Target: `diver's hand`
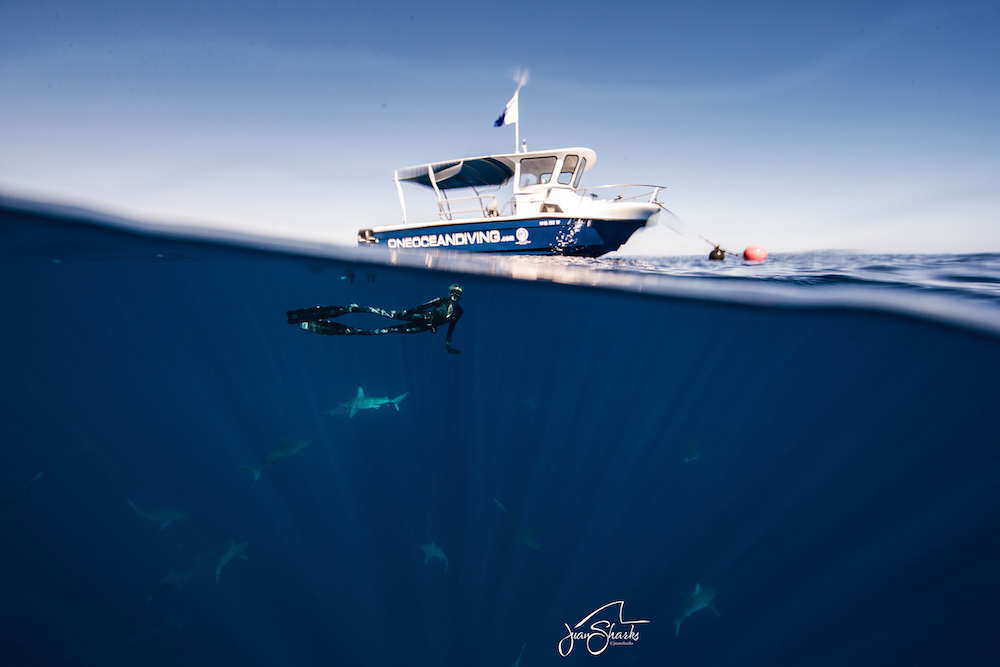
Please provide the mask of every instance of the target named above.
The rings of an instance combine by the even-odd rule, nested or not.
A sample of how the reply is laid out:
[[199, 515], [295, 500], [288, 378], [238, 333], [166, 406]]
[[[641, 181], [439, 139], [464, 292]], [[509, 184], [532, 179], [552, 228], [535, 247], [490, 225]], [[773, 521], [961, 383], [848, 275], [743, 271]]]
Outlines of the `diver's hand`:
[[452, 354], [459, 354], [462, 352], [456, 348], [452, 347], [451, 342], [449, 341], [445, 341], [445, 347], [448, 352]]

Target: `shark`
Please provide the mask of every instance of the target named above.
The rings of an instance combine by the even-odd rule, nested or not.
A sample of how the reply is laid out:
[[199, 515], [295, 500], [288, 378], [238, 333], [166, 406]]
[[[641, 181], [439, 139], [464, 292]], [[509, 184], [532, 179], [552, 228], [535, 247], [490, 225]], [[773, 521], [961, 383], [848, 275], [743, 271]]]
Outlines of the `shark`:
[[220, 571], [233, 559], [238, 558], [245, 560], [249, 560], [248, 556], [244, 553], [248, 545], [248, 542], [238, 544], [231, 540], [231, 544], [227, 553], [223, 555], [216, 569], [216, 580], [218, 583]]
[[191, 571], [181, 573], [172, 572], [159, 582], [148, 596], [148, 600], [152, 600], [156, 596], [161, 594], [165, 591], [170, 589], [179, 590], [182, 585], [191, 579], [195, 574]]
[[694, 592], [686, 597], [682, 606], [679, 617], [674, 621], [675, 627], [675, 636], [679, 633], [679, 629], [683, 620], [695, 612], [702, 609], [707, 608], [714, 612], [717, 617], [721, 619], [721, 615], [712, 603], [717, 591], [714, 587], [701, 588], [699, 584], [696, 584]]
[[221, 553], [221, 549], [216, 548], [198, 557], [193, 564], [187, 571], [180, 573], [172, 572], [159, 582], [147, 598], [150, 600], [167, 590], [172, 589], [179, 591], [182, 585], [186, 583], [196, 576], [205, 572], [211, 571], [211, 567], [210, 563]]
[[350, 413], [350, 409], [346, 404], [342, 403], [328, 410], [324, 413], [331, 416], [345, 416]]
[[190, 515], [185, 511], [165, 510], [150, 512], [146, 512], [139, 509], [133, 501], [127, 499], [127, 504], [129, 504], [139, 516], [147, 520], [161, 523], [160, 530], [164, 529], [172, 522], [181, 520], [186, 518]]
[[520, 401], [520, 405], [532, 411], [538, 409], [542, 405], [532, 396], [528, 396], [530, 397], [525, 398]]
[[179, 632], [183, 631], [191, 616], [181, 616], [174, 613], [166, 622], [149, 632], [138, 636], [133, 637], [128, 640], [129, 643], [144, 641], [160, 635], [164, 635], [168, 633]]
[[297, 440], [289, 441], [283, 440], [280, 446], [268, 454], [256, 468], [249, 468], [240, 466], [240, 469], [250, 472], [254, 476], [254, 481], [258, 480], [261, 472], [281, 458], [294, 455], [302, 457], [301, 450], [309, 445], [311, 441], [305, 441]]
[[381, 406], [391, 404], [399, 411], [399, 404], [410, 392], [406, 392], [393, 399], [386, 397], [376, 397], [366, 396], [363, 391], [362, 387], [359, 386], [357, 394], [355, 397], [343, 403], [342, 406], [349, 409], [349, 417], [353, 417], [359, 410], [368, 409], [379, 409]]
[[701, 447], [695, 440], [689, 440], [684, 446], [680, 448], [685, 463], [698, 461], [701, 451]]
[[446, 572], [449, 564], [447, 556], [440, 547], [438, 547], [433, 540], [431, 544], [425, 544], [420, 547], [425, 553], [425, 557], [424, 564], [426, 565], [431, 558], [436, 558], [444, 562]]
[[535, 549], [540, 549], [541, 545], [538, 539], [520, 520], [509, 513], [500, 501], [495, 498], [493, 499], [503, 512], [520, 541], [529, 546]]
[[0, 498], [0, 508], [1, 508], [13, 503], [16, 499], [27, 494], [35, 483], [42, 477], [42, 473], [38, 472], [28, 483], [24, 488], [6, 495]]

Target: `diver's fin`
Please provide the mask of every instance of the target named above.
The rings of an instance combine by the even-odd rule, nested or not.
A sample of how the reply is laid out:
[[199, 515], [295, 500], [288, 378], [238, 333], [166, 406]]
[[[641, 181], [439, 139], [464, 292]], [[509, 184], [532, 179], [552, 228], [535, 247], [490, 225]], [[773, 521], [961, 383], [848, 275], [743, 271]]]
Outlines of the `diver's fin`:
[[286, 314], [288, 323], [295, 324], [314, 321], [324, 319], [332, 316], [336, 316], [335, 311], [341, 310], [340, 306], [316, 306], [314, 307], [287, 311]]
[[339, 323], [322, 320], [317, 320], [308, 325], [310, 331], [324, 335], [349, 335], [349, 327]]

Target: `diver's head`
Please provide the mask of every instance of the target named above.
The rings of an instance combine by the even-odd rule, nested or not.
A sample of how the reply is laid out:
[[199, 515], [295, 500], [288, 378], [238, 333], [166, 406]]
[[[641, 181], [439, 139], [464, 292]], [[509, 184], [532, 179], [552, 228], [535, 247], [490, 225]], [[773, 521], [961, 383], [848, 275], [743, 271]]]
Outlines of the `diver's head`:
[[463, 294], [463, 289], [461, 285], [457, 283], [454, 283], [449, 286], [449, 296], [455, 301], [460, 300]]

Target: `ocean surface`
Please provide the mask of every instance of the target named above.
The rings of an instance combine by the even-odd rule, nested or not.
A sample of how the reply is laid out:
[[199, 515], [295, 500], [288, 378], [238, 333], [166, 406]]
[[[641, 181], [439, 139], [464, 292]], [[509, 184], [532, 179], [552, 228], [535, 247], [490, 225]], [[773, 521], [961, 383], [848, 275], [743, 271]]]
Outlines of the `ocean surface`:
[[[689, 666], [1000, 665], [1000, 388], [1000, 255], [775, 254], [762, 264], [702, 257], [575, 260], [383, 253], [149, 225], [75, 210], [3, 200], [0, 204], [3, 358], [0, 437], [0, 665], [648, 665]], [[444, 294], [453, 281], [466, 289], [450, 355], [442, 333], [344, 338], [314, 335], [286, 323], [286, 310], [351, 302], [401, 310]], [[383, 324], [373, 315], [348, 315], [358, 327]]]

